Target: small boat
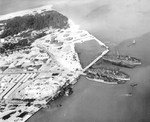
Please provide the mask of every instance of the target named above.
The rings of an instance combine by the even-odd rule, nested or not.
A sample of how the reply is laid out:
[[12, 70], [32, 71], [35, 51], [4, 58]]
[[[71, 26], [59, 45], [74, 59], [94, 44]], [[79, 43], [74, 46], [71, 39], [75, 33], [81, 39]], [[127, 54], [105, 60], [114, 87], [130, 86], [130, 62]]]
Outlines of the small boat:
[[110, 62], [110, 63], [124, 67], [132, 68], [136, 66], [141, 65], [141, 60], [134, 57], [132, 57], [125, 55], [105, 55], [104, 57], [103, 55], [103, 60], [106, 61]]

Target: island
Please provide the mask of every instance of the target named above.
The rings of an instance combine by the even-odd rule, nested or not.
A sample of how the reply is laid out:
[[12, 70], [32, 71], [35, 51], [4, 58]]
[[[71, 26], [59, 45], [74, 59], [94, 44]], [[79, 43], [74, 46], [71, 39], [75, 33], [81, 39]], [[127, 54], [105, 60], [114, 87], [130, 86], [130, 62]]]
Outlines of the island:
[[[74, 22], [58, 12], [52, 9], [52, 5], [43, 7], [27, 10], [22, 11], [0, 16], [0, 122], [24, 122], [30, 118], [34, 114], [47, 105], [50, 101], [56, 100], [55, 99], [67, 91], [66, 94], [69, 94], [67, 90], [76, 83], [79, 76], [81, 75], [85, 75], [85, 71], [106, 54], [109, 50], [107, 46], [88, 32], [80, 29], [78, 25], [74, 24]], [[98, 55], [94, 55], [91, 59], [92, 50], [98, 52]], [[82, 63], [82, 58], [87, 58], [86, 65]], [[87, 45], [96, 46], [94, 50], [90, 49]], [[86, 57], [89, 55], [90, 59]]]

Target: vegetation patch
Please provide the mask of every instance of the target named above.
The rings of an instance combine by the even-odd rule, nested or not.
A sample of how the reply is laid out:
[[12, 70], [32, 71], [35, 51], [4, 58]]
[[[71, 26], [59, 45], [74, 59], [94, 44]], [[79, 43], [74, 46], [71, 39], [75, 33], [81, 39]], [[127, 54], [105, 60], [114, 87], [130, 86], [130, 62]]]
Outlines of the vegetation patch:
[[68, 27], [68, 18], [64, 16], [56, 11], [52, 10], [53, 11], [42, 12], [44, 13], [38, 14], [38, 13], [34, 15], [27, 15], [20, 17], [19, 16], [12, 19], [2, 21], [5, 23], [6, 23], [4, 30], [5, 31], [1, 34], [0, 38], [4, 38], [8, 36], [13, 36], [14, 34], [18, 34], [20, 32], [30, 29], [36, 30], [40, 30], [46, 28], [46, 27], [59, 28], [59, 29]]

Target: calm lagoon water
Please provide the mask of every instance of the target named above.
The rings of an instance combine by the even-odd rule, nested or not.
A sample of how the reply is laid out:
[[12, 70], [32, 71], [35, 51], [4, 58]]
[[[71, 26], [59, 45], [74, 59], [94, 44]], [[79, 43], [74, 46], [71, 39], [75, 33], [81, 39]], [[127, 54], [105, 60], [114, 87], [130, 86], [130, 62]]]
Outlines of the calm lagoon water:
[[[150, 70], [150, 62], [145, 61], [147, 60], [142, 60], [143, 62], [142, 66], [132, 69], [121, 68], [121, 71], [122, 70], [128, 73], [131, 77], [131, 81], [127, 82], [126, 84], [120, 85], [111, 85], [99, 83], [92, 81], [86, 79], [85, 77], [81, 76], [78, 83], [76, 84], [74, 88], [74, 92], [71, 96], [63, 98], [57, 103], [56, 101], [56, 105], [62, 104], [62, 107], [54, 110], [50, 110], [44, 109], [33, 116], [29, 121], [30, 122], [42, 122], [40, 121], [49, 122], [149, 122], [150, 120], [150, 76], [149, 78]], [[136, 52], [132, 51], [132, 53], [128, 51], [129, 49], [123, 47], [125, 45], [127, 45], [131, 43], [129, 41], [128, 44], [123, 44], [123, 45], [121, 49], [121, 46], [117, 47], [120, 53], [125, 54], [131, 53], [129, 54], [134, 55], [138, 57], [143, 57], [143, 55], [140, 55], [140, 50], [138, 55]], [[134, 83], [135, 83], [139, 84], [135, 87], [133, 89], [130, 85]], [[129, 94], [130, 93], [133, 95], [129, 96]], [[139, 46], [138, 44], [135, 46]], [[149, 52], [147, 52], [148, 56]]]
[[[62, 13], [72, 19], [83, 28], [87, 30], [99, 39], [106, 44], [111, 47], [112, 52], [118, 51], [119, 53], [124, 54], [130, 54], [131, 56], [135, 56], [142, 59], [142, 66], [132, 69], [121, 68], [121, 70], [126, 71], [131, 77], [131, 81], [123, 85], [108, 85], [94, 82], [88, 80], [83, 77], [80, 78], [78, 83], [74, 86], [74, 93], [70, 96], [57, 101], [54, 105], [60, 104], [63, 106], [57, 109], [55, 107], [51, 110], [44, 109], [35, 114], [28, 122], [150, 122], [150, 56], [150, 32], [150, 5], [149, 7], [150, 1], [148, 0], [93, 0], [85, 0], [81, 1], [77, 0], [76, 1], [70, 0], [61, 0], [57, 1], [51, 0], [42, 0], [42, 2], [39, 0], [0, 0], [0, 14], [5, 14], [10, 12], [15, 11], [36, 7], [37, 6], [46, 5], [53, 2], [55, 8]], [[129, 85], [133, 83], [138, 83], [137, 87], [133, 88]], [[135, 40], [137, 44], [130, 46], [133, 40]], [[128, 96], [128, 93], [132, 93], [132, 96]]]

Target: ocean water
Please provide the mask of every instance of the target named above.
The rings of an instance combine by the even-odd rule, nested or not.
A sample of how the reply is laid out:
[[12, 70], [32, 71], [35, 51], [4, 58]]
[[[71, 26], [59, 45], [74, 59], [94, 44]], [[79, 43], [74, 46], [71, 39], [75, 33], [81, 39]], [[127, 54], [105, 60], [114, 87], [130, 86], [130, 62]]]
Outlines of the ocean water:
[[[87, 80], [86, 78], [82, 76], [77, 83], [74, 88], [74, 92], [71, 96], [63, 98], [54, 103], [52, 109], [44, 109], [40, 111], [28, 120], [28, 122], [150, 122], [150, 55], [150, 23], [149, 25], [150, 19], [150, 1], [148, 0], [92, 0], [72, 1], [74, 0], [61, 0], [57, 1], [51, 0], [32, 0], [0, 0], [0, 14], [5, 14], [10, 12], [15, 11], [26, 9], [48, 4], [53, 3], [55, 8], [62, 13], [72, 19], [83, 28], [87, 30], [110, 47], [111, 47], [111, 51], [115, 53], [118, 52], [121, 54], [128, 54], [136, 57], [142, 59], [142, 65], [133, 69], [120, 68], [129, 74], [132, 80], [123, 85], [108, 85], [95, 82]], [[139, 84], [133, 88], [130, 85], [133, 83]], [[135, 45], [131, 45], [133, 40], [137, 41]], [[62, 107], [58, 107], [61, 103]]]
[[[80, 77], [79, 81], [74, 88], [74, 92], [71, 96], [62, 98], [58, 103], [56, 101], [56, 106], [61, 105], [63, 106], [55, 109], [44, 109], [33, 116], [28, 122], [42, 122], [40, 121], [47, 122], [149, 122], [150, 120], [150, 76], [149, 78], [150, 70], [150, 62], [144, 62], [147, 60], [142, 59], [142, 65], [133, 69], [121, 68], [121, 70], [129, 74], [132, 79], [125, 84], [113, 85], [103, 84], [88, 80], [83, 76]], [[120, 44], [116, 49], [122, 54], [130, 54], [131, 56], [142, 57], [149, 54], [150, 50], [147, 52], [141, 49], [141, 45], [140, 41], [136, 43], [135, 47], [128, 47], [131, 41], [127, 41]], [[150, 40], [145, 40], [142, 38], [144, 42], [148, 45]], [[137, 87], [132, 87], [131, 84], [137, 84]], [[150, 46], [144, 46], [145, 49]], [[127, 48], [132, 48], [132, 53], [131, 50]], [[145, 53], [143, 56], [143, 51]]]
[[140, 36], [146, 33], [150, 32], [150, 23], [149, 25], [150, 17], [150, 6], [149, 8], [150, 1], [148, 0], [94, 0], [56, 0], [23, 0], [0, 0], [0, 15], [2, 14], [6, 14], [12, 12], [31, 8], [40, 6], [42, 5], [53, 4], [55, 9], [62, 13], [68, 17], [75, 21], [75, 23], [80, 25], [81, 27], [82, 28], [87, 30], [95, 36], [106, 43], [107, 43], [108, 46], [114, 46], [126, 39], [127, 39]]

